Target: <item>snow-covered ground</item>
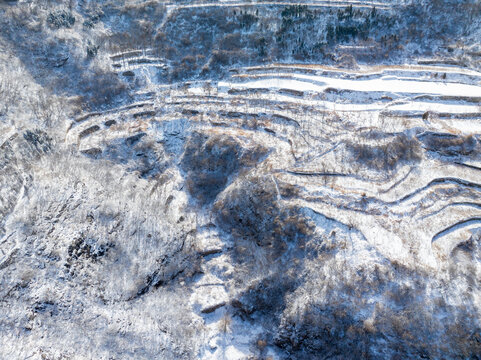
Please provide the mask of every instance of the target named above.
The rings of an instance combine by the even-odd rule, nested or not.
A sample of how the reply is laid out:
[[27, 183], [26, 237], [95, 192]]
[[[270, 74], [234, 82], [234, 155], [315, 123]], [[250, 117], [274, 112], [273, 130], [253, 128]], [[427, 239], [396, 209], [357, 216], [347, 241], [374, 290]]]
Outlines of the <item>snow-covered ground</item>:
[[[318, 76], [305, 74], [299, 66], [282, 65], [282, 71], [265, 73], [258, 69], [254, 72], [237, 69], [240, 74], [216, 84], [200, 82], [181, 87], [158, 86], [152, 81], [144, 92], [152, 94], [152, 100], [116, 110], [74, 118], [65, 140], [87, 154], [89, 149], [98, 149], [97, 155], [108, 151], [107, 144], [140, 133], [154, 134], [163, 141], [190, 131], [249, 139], [272, 150], [269, 156], [256, 171], [268, 171], [276, 182], [292, 185], [300, 191], [296, 200], [282, 200], [299, 208], [306, 209], [344, 226], [357, 236], [350, 240], [364, 242], [382, 258], [414, 270], [441, 274], [453, 252], [479, 229], [481, 218], [479, 174], [481, 163], [478, 151], [446, 155], [427, 150], [428, 144], [420, 143], [420, 160], [387, 168], [370, 168], [349, 151], [349, 144], [388, 145], [401, 133], [420, 139], [433, 133], [465, 139], [474, 135], [475, 149], [479, 149], [479, 133], [481, 129], [481, 111], [478, 102], [481, 95], [481, 74], [471, 70], [452, 67], [400, 67], [384, 70], [365, 68], [357, 72], [323, 68]], [[197, 247], [204, 256], [201, 273], [195, 279], [189, 301], [193, 314], [205, 327], [198, 356], [203, 359], [245, 359], [256, 348], [255, 344], [263, 335], [264, 328], [232, 314], [229, 304], [238, 296], [235, 262], [232, 258], [233, 239], [225, 237], [207, 217], [197, 223]], [[274, 358], [281, 355], [270, 343], [263, 351]], [[371, 132], [385, 134], [379, 138], [368, 139]], [[475, 303], [480, 304], [479, 294], [475, 292]], [[442, 80], [433, 74], [447, 74]], [[403, 156], [399, 153], [379, 156]], [[115, 124], [107, 124], [110, 119], [115, 119]]]
[[[184, 54], [163, 55], [151, 40], [138, 45], [133, 38], [109, 53], [101, 48], [96, 58], [65, 59], [62, 54], [45, 54], [54, 75], [40, 66], [28, 65], [0, 39], [0, 224], [0, 359], [196, 359], [209, 360], [355, 358], [476, 358], [481, 352], [481, 290], [477, 284], [481, 274], [481, 73], [473, 67], [424, 65], [355, 65], [350, 69], [312, 63], [278, 63], [250, 66], [221, 66], [218, 77], [199, 74], [203, 65], [216, 66], [207, 57], [189, 81], [167, 82], [173, 66], [181, 64]], [[228, 8], [229, 21], [238, 21], [236, 12], [253, 13], [256, 7], [270, 16], [292, 2], [223, 0], [219, 1], [164, 2], [151, 14], [148, 2], [134, 1], [114, 10], [124, 14], [88, 29], [78, 19], [74, 28], [58, 30], [56, 39], [84, 45], [89, 41], [110, 39], [109, 27], [124, 30], [149, 23], [128, 19], [132, 11], [159, 17], [152, 34], [161, 36], [169, 21], [188, 18], [190, 9]], [[97, 92], [101, 106], [83, 107], [89, 101], [68, 87], [69, 93], [46, 85], [63, 79], [75, 84], [76, 74], [63, 74], [63, 66], [87, 66], [94, 79], [86, 77], [82, 86], [97, 82], [109, 91], [119, 84], [124, 91], [107, 106], [101, 103], [110, 93]], [[345, 6], [392, 11], [405, 1], [323, 1], [297, 2], [343, 20]], [[371, 46], [346, 43], [337, 49], [350, 52]], [[45, 14], [37, 9], [38, 17], [27, 25], [36, 30]], [[77, 2], [77, 10], [84, 10], [89, 2]], [[196, 48], [185, 38], [186, 49]], [[253, 35], [243, 28], [241, 36]]]

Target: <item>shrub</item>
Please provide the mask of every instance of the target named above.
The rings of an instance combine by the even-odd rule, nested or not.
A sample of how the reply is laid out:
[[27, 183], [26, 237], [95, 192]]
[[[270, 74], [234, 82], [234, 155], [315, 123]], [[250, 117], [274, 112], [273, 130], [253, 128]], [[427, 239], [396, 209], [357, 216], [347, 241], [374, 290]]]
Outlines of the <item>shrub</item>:
[[295, 290], [295, 279], [290, 278], [281, 273], [277, 273], [272, 276], [265, 277], [265, 278], [250, 285], [232, 301], [232, 305], [242, 313], [240, 314], [249, 316], [256, 313], [271, 317], [276, 316], [285, 309], [285, 296], [286, 294]]
[[239, 33], [234, 33], [236, 34], [229, 34], [224, 37], [221, 41], [220, 46], [223, 50], [229, 50], [227, 51], [237, 50], [242, 47], [241, 46], [241, 37]]
[[23, 135], [24, 139], [39, 153], [45, 153], [49, 152], [52, 148], [52, 138], [49, 137], [46, 132], [39, 129], [32, 130], [34, 131], [27, 130]]
[[265, 37], [261, 37], [259, 38], [255, 38], [253, 42], [254, 44], [254, 48], [256, 48], [260, 57], [264, 57], [267, 56], [267, 52], [268, 42], [266, 38]]
[[228, 51], [224, 51], [223, 50], [219, 51], [214, 51], [212, 57], [212, 64], [215, 65], [229, 65], [230, 63], [230, 54]]
[[372, 146], [365, 144], [357, 144], [350, 142], [347, 143], [347, 148], [356, 161], [376, 170], [391, 170], [397, 167], [398, 164], [402, 162], [418, 162], [421, 158], [421, 150], [419, 142], [415, 139], [409, 138], [405, 135], [398, 135], [391, 141], [383, 145], [376, 146]]
[[214, 66], [224, 66], [245, 61], [248, 59], [248, 54], [242, 50], [232, 51], [220, 50], [218, 51], [214, 51], [212, 56], [211, 65]]
[[468, 155], [474, 151], [477, 145], [477, 142], [475, 137], [471, 135], [467, 136], [462, 136], [450, 134], [428, 132], [422, 134], [418, 137], [428, 151], [437, 152], [443, 155], [449, 156], [464, 155]]
[[[238, 238], [247, 240], [269, 250], [268, 256], [276, 259], [286, 251], [290, 242], [304, 242], [306, 238], [312, 234], [313, 228], [310, 221], [299, 208], [283, 204], [280, 200], [276, 184], [271, 176], [252, 176], [242, 180], [237, 186], [230, 187], [227, 193], [215, 204], [218, 222], [221, 227]], [[238, 252], [239, 259], [243, 259], [242, 253]]]
[[88, 108], [93, 109], [109, 105], [115, 99], [122, 95], [126, 94], [126, 85], [111, 72], [106, 72], [100, 69], [96, 69], [81, 79], [80, 86], [84, 91], [83, 102]]
[[49, 13], [49, 14], [47, 18], [47, 21], [50, 26], [58, 29], [63, 28], [71, 28], [74, 24], [76, 19], [75, 18], [72, 14], [72, 13], [65, 10], [59, 10]]
[[196, 57], [191, 55], [187, 55], [182, 59], [180, 63], [175, 66], [172, 72], [172, 80], [182, 80], [187, 78], [195, 73], [199, 66], [198, 62], [202, 62], [203, 58], [201, 55]]
[[96, 56], [98, 52], [99, 46], [91, 43], [90, 42], [87, 46], [86, 53], [87, 51], [87, 57], [92, 58]]
[[253, 165], [266, 153], [266, 149], [260, 146], [256, 146], [253, 148], [245, 149], [240, 141], [230, 136], [209, 136], [199, 133], [194, 133], [187, 142], [181, 163], [182, 168], [187, 172], [187, 183], [189, 190], [194, 197], [204, 203], [212, 201], [223, 189], [231, 176], [243, 167], [248, 167]]
[[93, 28], [95, 24], [97, 24], [100, 20], [104, 14], [102, 9], [98, 6], [94, 6], [96, 7], [93, 7], [87, 11], [88, 18], [83, 22], [83, 26], [89, 28]]
[[259, 20], [258, 19], [255, 15], [245, 13], [238, 16], [238, 19], [240, 27], [244, 29], [248, 29]]

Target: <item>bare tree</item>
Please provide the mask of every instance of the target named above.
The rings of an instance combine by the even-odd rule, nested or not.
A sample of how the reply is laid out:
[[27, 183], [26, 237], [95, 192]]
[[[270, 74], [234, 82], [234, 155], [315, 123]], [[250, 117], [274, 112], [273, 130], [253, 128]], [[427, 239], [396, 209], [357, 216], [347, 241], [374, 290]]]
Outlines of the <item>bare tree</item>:
[[35, 116], [35, 120], [42, 126], [50, 127], [54, 125], [57, 121], [59, 117], [60, 113], [60, 106], [53, 96], [49, 94], [45, 93], [45, 91], [39, 91], [34, 98], [29, 99], [29, 103], [31, 110]]
[[17, 103], [20, 96], [20, 92], [18, 84], [9, 76], [6, 70], [3, 70], [0, 79], [0, 117], [8, 114], [11, 105]]

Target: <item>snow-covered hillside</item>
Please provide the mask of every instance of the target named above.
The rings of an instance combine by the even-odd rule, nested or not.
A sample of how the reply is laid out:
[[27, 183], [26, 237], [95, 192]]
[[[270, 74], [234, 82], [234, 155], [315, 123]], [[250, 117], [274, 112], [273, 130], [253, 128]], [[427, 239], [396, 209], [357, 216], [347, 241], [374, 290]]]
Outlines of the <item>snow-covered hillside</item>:
[[481, 353], [481, 90], [480, 53], [481, 6], [475, 1], [310, 1], [295, 3], [280, 1], [66, 1], [32, 2], [24, 0], [0, 2], [0, 341], [0, 359], [477, 359]]

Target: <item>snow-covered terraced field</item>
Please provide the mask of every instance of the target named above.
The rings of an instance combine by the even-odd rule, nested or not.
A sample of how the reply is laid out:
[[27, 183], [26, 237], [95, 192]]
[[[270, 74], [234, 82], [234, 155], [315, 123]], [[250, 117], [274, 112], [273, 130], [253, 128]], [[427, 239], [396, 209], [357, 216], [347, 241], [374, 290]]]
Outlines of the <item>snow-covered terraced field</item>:
[[[74, 120], [67, 134], [67, 140], [88, 156], [97, 157], [109, 152], [109, 144], [121, 140], [132, 145], [147, 135], [179, 152], [183, 142], [193, 131], [247, 139], [270, 149], [268, 157], [256, 167], [256, 172], [267, 172], [276, 183], [287, 184], [298, 189], [297, 199], [279, 197], [279, 201], [311, 211], [348, 227], [387, 259], [430, 271], [443, 268], [454, 250], [474, 233], [481, 223], [481, 106], [481, 73], [456, 67], [427, 67], [417, 66], [374, 68], [364, 68], [354, 71], [312, 66], [307, 74], [304, 67], [284, 64], [264, 67], [235, 69], [233, 77], [219, 82], [195, 82], [181, 86], [159, 86], [152, 83], [145, 90], [151, 100], [102, 113], [87, 114]], [[202, 351], [202, 358], [220, 357], [219, 349], [212, 344], [221, 340], [217, 329], [225, 318], [224, 306], [234, 297], [231, 270], [218, 270], [231, 262], [224, 254], [205, 263], [206, 268], [191, 298], [193, 308], [211, 327], [209, 345]], [[232, 246], [212, 230], [207, 230], [204, 240], [200, 240], [206, 254], [222, 254]], [[256, 329], [248, 330], [242, 322], [236, 322], [230, 340], [244, 332], [245, 341], [256, 336]], [[227, 351], [227, 359], [242, 358], [248, 351], [240, 340]]]
[[[279, 67], [277, 73], [274, 72], [236, 75], [234, 81], [218, 83], [222, 90], [244, 90], [269, 89], [285, 93], [281, 95], [286, 99], [286, 89], [304, 99], [317, 98], [317, 105], [321, 104], [320, 97], [326, 99], [321, 102], [326, 109], [344, 111], [383, 111], [402, 112], [406, 114], [430, 111], [446, 114], [472, 114], [479, 117], [481, 97], [481, 73], [453, 68], [432, 68], [430, 73], [425, 69], [396, 69], [371, 72], [367, 69], [360, 74], [336, 72], [331, 76], [324, 71], [319, 70], [320, 75], [314, 74], [285, 73], [283, 67]], [[429, 96], [431, 101], [421, 101]]]

